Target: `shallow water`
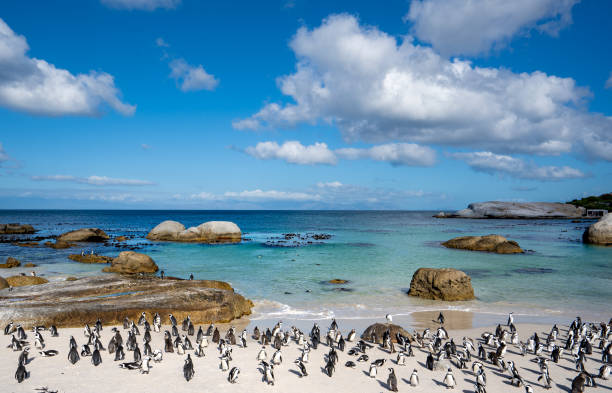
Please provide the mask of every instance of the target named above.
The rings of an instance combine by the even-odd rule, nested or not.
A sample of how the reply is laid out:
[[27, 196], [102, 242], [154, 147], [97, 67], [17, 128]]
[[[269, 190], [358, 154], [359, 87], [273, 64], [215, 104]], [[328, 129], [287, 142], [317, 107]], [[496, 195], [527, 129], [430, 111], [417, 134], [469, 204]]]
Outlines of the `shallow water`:
[[[229, 281], [239, 292], [257, 302], [253, 319], [283, 318], [316, 319], [336, 317], [343, 318], [377, 318], [388, 313], [405, 316], [416, 311], [443, 309], [467, 310], [484, 313], [503, 314], [510, 312], [548, 321], [553, 316], [573, 317], [579, 314], [589, 318], [610, 318], [612, 294], [612, 248], [590, 246], [580, 243], [581, 234], [591, 222], [573, 223], [568, 220], [492, 220], [436, 219], [431, 217], [434, 212], [392, 211], [59, 211], [6, 211], [0, 211], [0, 222], [30, 223], [40, 230], [37, 236], [56, 235], [79, 227], [100, 227], [112, 236], [136, 236], [126, 243], [143, 247], [138, 251], [150, 254], [166, 274], [186, 278], [192, 272], [196, 278]], [[412, 275], [420, 267], [452, 267], [466, 271], [472, 278], [477, 300], [466, 302], [443, 303], [410, 298], [406, 294]], [[235, 245], [209, 245], [147, 242], [144, 237], [151, 228], [165, 219], [177, 220], [190, 227], [211, 220], [228, 220], [236, 222], [249, 240]], [[0, 243], [0, 260], [10, 256], [38, 264], [37, 273], [52, 279], [62, 279], [68, 276], [99, 274], [102, 266], [76, 263], [67, 259], [67, 255], [82, 249], [56, 250], [45, 248], [25, 248]], [[500, 234], [518, 242], [528, 252], [522, 255], [501, 255], [446, 249], [439, 243], [456, 236], [491, 234]], [[285, 233], [324, 233], [333, 235], [329, 240], [316, 240], [299, 247], [271, 247], [268, 242], [277, 240]], [[88, 244], [82, 250], [115, 256], [120, 250], [104, 245]], [[324, 282], [334, 278], [350, 280], [349, 284], [331, 285]]]

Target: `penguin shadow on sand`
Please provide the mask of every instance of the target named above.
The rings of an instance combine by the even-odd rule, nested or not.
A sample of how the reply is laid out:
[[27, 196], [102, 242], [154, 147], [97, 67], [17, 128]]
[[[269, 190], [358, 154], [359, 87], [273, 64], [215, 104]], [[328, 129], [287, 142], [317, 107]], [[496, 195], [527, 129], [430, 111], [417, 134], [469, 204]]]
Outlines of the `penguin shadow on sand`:
[[370, 375], [368, 371], [364, 370], [362, 370], [363, 374], [367, 376], [368, 377], [370, 377]]
[[377, 380], [377, 381], [382, 388], [384, 388], [388, 391], [390, 391], [391, 390], [389, 385], [385, 382], [380, 380]]
[[266, 382], [265, 371], [263, 367], [260, 366], [256, 369], [262, 374], [262, 378], [261, 380], [262, 382]]
[[442, 386], [446, 388], [446, 384], [442, 381], [438, 381], [438, 380], [432, 378], [432, 381], [438, 386]]
[[298, 371], [293, 369], [289, 369], [289, 373], [290, 372], [301, 378], [302, 378], [302, 376], [301, 372]]

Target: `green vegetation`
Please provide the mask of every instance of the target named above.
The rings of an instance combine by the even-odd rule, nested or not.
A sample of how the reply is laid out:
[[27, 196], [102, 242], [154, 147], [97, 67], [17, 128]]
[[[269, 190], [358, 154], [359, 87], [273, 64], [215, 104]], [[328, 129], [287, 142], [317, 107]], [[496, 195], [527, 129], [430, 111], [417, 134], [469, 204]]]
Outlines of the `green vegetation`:
[[591, 196], [584, 198], [580, 199], [576, 199], [566, 203], [570, 204], [583, 207], [587, 209], [604, 209], [609, 211], [612, 210], [612, 193], [608, 193], [597, 196]]

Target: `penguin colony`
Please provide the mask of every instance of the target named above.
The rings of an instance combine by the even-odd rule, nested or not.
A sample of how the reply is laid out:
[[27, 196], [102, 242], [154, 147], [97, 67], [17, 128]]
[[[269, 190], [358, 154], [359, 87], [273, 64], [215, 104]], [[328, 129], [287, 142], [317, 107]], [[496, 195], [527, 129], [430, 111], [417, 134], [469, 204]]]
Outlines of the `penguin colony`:
[[[487, 393], [487, 376], [506, 379], [509, 391], [531, 393], [536, 389], [548, 389], [566, 386], [566, 381], [559, 381], [559, 386], [554, 379], [554, 367], [565, 367], [569, 361], [577, 373], [571, 384], [571, 393], [584, 393], [588, 387], [597, 387], [597, 380], [609, 380], [612, 361], [612, 319], [607, 323], [585, 323], [578, 316], [563, 334], [555, 324], [543, 338], [536, 333], [522, 341], [518, 337], [511, 312], [505, 326], [498, 325], [494, 332], [484, 332], [479, 339], [463, 337], [462, 343], [455, 343], [444, 327], [445, 318], [441, 312], [438, 318], [439, 327], [434, 331], [427, 329], [411, 338], [397, 334], [393, 339], [388, 329], [380, 339], [375, 333], [364, 340], [357, 339], [354, 328], [344, 337], [334, 319], [322, 338], [321, 328], [315, 323], [307, 334], [294, 327], [284, 330], [282, 322], [278, 322], [272, 329], [260, 330], [256, 326], [250, 336], [246, 330], [239, 332], [232, 326], [224, 335], [212, 324], [205, 329], [201, 326], [196, 330], [188, 315], [180, 325], [172, 314], [168, 315], [169, 330], [164, 330], [163, 348], [151, 348], [151, 334], [162, 334], [162, 317], [156, 313], [149, 322], [144, 311], [136, 322], [125, 318], [122, 330], [113, 326], [111, 339], [106, 346], [101, 342], [102, 323], [99, 319], [91, 326], [85, 325], [80, 347], [75, 337], [70, 337], [68, 348], [47, 349], [43, 334], [58, 338], [59, 334], [57, 327], [36, 326], [27, 334], [22, 326], [11, 322], [4, 327], [4, 334], [12, 336], [8, 349], [20, 353], [14, 379], [21, 383], [30, 377], [27, 367], [30, 362], [31, 340], [39, 357], [65, 356], [72, 365], [85, 361], [89, 362], [95, 367], [106, 361], [116, 362], [119, 368], [149, 375], [154, 365], [174, 353], [185, 358], [182, 370], [185, 381], [191, 381], [198, 370], [193, 358], [218, 355], [220, 371], [227, 374], [228, 384], [239, 384], [240, 368], [232, 365], [232, 352], [248, 345], [261, 346], [251, 367], [260, 371], [264, 383], [273, 387], [276, 381], [275, 368], [283, 364], [283, 347], [297, 345], [301, 354], [293, 363], [300, 378], [307, 378], [309, 365], [315, 363], [313, 370], [320, 370], [332, 379], [337, 367], [356, 368], [358, 362], [368, 364], [366, 377], [375, 378], [383, 372], [387, 375], [385, 387], [390, 391], [397, 392], [401, 388], [419, 387], [421, 378], [431, 378], [447, 389], [455, 389], [458, 378], [472, 379], [474, 393]], [[539, 370], [536, 384], [527, 382], [523, 377], [524, 371], [511, 360], [506, 361], [505, 355], [509, 349], [529, 358]], [[404, 374], [406, 378], [398, 378], [395, 368], [406, 366], [406, 358], [423, 356], [425, 367]], [[325, 346], [323, 358], [311, 356], [321, 346]], [[601, 351], [601, 361], [596, 357], [594, 347]], [[396, 359], [391, 360], [381, 357], [385, 352]], [[341, 365], [340, 354], [347, 360]], [[384, 367], [387, 362], [396, 367]], [[356, 378], [364, 378], [363, 374], [356, 374]]]

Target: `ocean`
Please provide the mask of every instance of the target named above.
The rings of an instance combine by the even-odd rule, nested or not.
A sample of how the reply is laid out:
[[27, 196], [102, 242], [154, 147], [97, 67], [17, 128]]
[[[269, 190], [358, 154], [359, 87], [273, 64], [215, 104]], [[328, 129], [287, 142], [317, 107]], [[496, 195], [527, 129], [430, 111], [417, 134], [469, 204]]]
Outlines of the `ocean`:
[[[495, 220], [435, 219], [432, 211], [243, 211], [9, 210], [0, 210], [0, 223], [18, 222], [31, 224], [40, 231], [35, 236], [57, 235], [80, 227], [99, 227], [113, 237], [123, 235], [131, 237], [125, 244], [151, 256], [167, 275], [186, 278], [192, 273], [196, 279], [210, 279], [230, 282], [237, 291], [256, 302], [252, 319], [376, 319], [386, 314], [407, 315], [417, 311], [439, 310], [460, 310], [503, 315], [510, 311], [526, 316], [532, 321], [548, 321], [552, 318], [572, 319], [577, 315], [597, 320], [609, 316], [612, 297], [612, 248], [584, 245], [581, 241], [582, 232], [593, 222], [574, 223], [569, 220]], [[96, 244], [65, 250], [20, 247], [0, 242], [0, 260], [9, 256], [37, 264], [37, 273], [51, 280], [62, 280], [69, 276], [99, 275], [102, 266], [77, 263], [67, 259], [68, 254], [94, 250], [97, 254], [115, 256], [123, 249]], [[471, 276], [477, 300], [451, 303], [422, 300], [406, 296], [412, 275], [419, 267], [450, 267], [462, 270]], [[145, 237], [149, 230], [164, 220], [176, 220], [188, 227], [212, 220], [228, 220], [238, 224], [246, 241], [232, 245], [212, 245], [148, 242]], [[503, 255], [448, 249], [441, 246], [441, 242], [457, 236], [498, 234], [517, 241], [527, 253], [519, 255]], [[348, 284], [332, 285], [325, 282], [336, 278], [348, 280]], [[287, 232], [298, 236], [285, 240]], [[19, 268], [10, 274], [33, 269]]]

